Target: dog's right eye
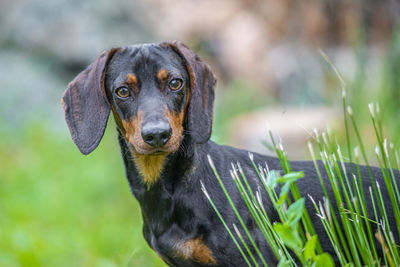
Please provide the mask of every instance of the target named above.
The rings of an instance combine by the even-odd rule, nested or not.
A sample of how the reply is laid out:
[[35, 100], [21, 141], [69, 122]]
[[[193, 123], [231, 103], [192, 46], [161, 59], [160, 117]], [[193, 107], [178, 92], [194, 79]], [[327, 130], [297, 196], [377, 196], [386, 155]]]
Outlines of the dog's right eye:
[[175, 78], [177, 79], [172, 79], [169, 83], [169, 88], [173, 91], [177, 91], [182, 87], [183, 81], [180, 79], [179, 79]]
[[119, 87], [121, 88], [118, 88], [115, 92], [118, 97], [123, 98], [128, 98], [130, 95], [130, 90], [128, 88], [124, 87]]

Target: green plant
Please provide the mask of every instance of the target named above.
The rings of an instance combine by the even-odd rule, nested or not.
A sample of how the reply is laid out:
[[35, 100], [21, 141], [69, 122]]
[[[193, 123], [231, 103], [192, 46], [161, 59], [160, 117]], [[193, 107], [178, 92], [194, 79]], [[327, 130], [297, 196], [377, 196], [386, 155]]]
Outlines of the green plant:
[[[384, 185], [376, 183], [369, 161], [361, 134], [351, 107], [346, 100], [346, 85], [340, 73], [326, 56], [321, 53], [334, 70], [342, 85], [342, 100], [346, 141], [346, 153], [344, 153], [335, 136], [329, 131], [320, 134], [314, 130], [314, 138], [323, 168], [328, 175], [330, 186], [333, 191], [333, 198], [329, 198], [321, 173], [321, 165], [317, 164], [317, 159], [313, 145], [309, 143], [309, 150], [325, 196], [324, 200], [317, 202], [310, 196], [301, 196], [295, 182], [303, 177], [303, 172], [293, 172], [281, 144], [276, 144], [271, 134], [272, 144], [281, 163], [284, 175], [280, 176], [278, 172], [269, 170], [256, 165], [251, 154], [249, 156], [252, 163], [267, 194], [279, 216], [280, 222], [270, 221], [261, 201], [262, 190], [253, 191], [239, 163], [233, 164], [231, 174], [251, 214], [279, 262], [279, 266], [297, 266], [297, 262], [288, 251], [292, 251], [302, 266], [334, 266], [332, 255], [322, 251], [309, 216], [304, 205], [305, 197], [311, 200], [335, 251], [336, 257], [342, 266], [400, 266], [399, 247], [394, 238], [390, 223], [400, 232], [400, 195], [396, 180], [396, 170], [400, 165], [399, 156], [393, 145], [384, 138], [379, 104], [369, 104], [370, 117], [377, 141], [376, 158], [382, 173]], [[257, 255], [261, 258], [263, 265], [267, 265], [230, 197], [210, 157], [210, 165], [224, 192], [237, 216], [246, 235], [251, 244], [247, 244], [235, 225], [227, 225], [203, 185], [202, 189], [249, 266], [258, 265], [248, 246], [254, 247]], [[381, 186], [386, 187], [394, 212], [395, 222], [389, 222], [382, 194]], [[366, 166], [371, 185], [365, 193], [359, 165], [362, 158]], [[367, 204], [373, 205], [373, 214], [367, 212]], [[280, 193], [276, 193], [275, 186], [279, 183], [281, 188]], [[353, 134], [357, 144], [353, 149]], [[373, 233], [373, 225], [377, 226], [377, 231]], [[379, 246], [374, 244], [378, 240]]]

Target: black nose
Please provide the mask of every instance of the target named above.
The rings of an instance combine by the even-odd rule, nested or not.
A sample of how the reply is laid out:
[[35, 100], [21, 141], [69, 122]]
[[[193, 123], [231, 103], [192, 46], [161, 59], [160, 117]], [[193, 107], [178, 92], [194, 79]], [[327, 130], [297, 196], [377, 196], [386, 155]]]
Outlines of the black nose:
[[158, 148], [163, 146], [167, 143], [171, 136], [172, 132], [172, 130], [168, 122], [158, 122], [156, 123], [148, 123], [142, 126], [142, 137], [144, 142], [151, 146], [155, 148]]

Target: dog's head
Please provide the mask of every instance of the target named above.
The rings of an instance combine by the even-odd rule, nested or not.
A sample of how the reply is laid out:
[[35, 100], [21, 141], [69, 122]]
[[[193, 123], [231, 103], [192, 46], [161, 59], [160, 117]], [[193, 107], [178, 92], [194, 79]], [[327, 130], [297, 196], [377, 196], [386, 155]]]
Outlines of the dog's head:
[[83, 154], [89, 154], [97, 147], [104, 133], [110, 111], [112, 110], [117, 125], [135, 153], [142, 154], [148, 154], [169, 153], [177, 151], [185, 134], [190, 135], [194, 142], [203, 143], [210, 139], [212, 124], [215, 78], [208, 66], [191, 50], [178, 41], [171, 43], [149, 44], [115, 48], [102, 53], [93, 63], [76, 77], [68, 86], [62, 99], [66, 120], [75, 143]]

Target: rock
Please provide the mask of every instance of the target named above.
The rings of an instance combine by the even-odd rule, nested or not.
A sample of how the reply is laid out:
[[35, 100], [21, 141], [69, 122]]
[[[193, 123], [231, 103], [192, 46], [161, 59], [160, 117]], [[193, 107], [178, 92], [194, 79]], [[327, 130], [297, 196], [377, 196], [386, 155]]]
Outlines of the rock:
[[277, 108], [267, 108], [243, 115], [235, 119], [231, 122], [230, 131], [231, 135], [228, 138], [230, 144], [237, 147], [264, 154], [275, 155], [275, 153], [268, 150], [262, 143], [263, 140], [271, 143], [268, 130], [271, 130], [275, 137], [276, 143], [281, 138], [284, 149], [286, 150], [290, 159], [295, 160], [305, 159], [309, 154], [307, 146], [307, 141], [311, 139], [312, 132], [315, 127], [320, 132], [326, 130], [328, 126], [334, 126], [341, 120], [341, 113], [336, 110], [325, 107], [317, 107], [287, 108], [279, 107]]

